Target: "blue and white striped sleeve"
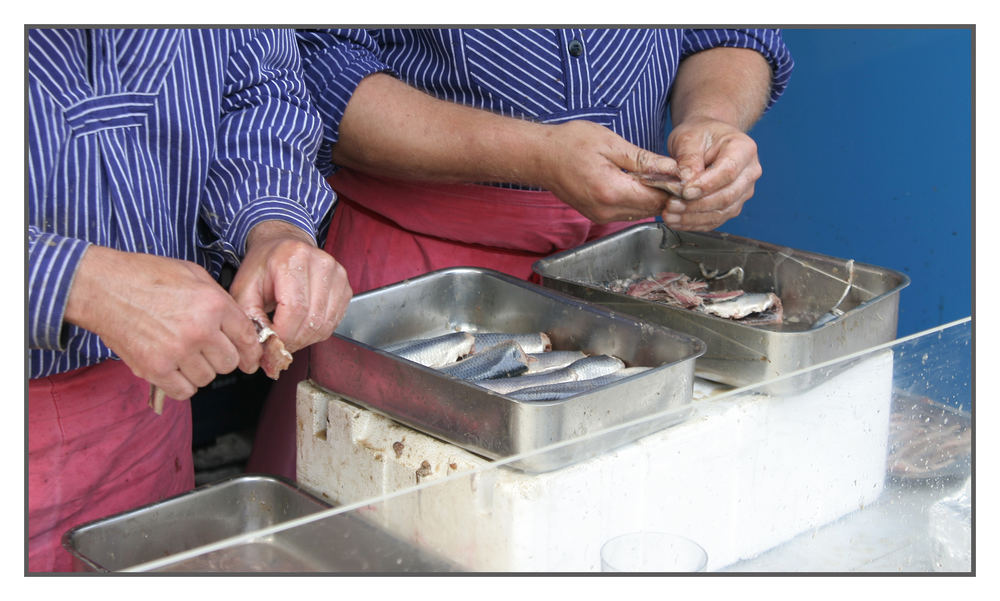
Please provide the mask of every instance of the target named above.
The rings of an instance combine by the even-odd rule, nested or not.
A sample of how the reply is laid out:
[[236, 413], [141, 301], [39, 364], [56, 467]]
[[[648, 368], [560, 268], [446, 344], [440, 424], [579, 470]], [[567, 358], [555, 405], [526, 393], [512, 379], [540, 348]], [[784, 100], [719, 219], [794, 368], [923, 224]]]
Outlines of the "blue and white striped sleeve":
[[757, 51], [766, 59], [772, 70], [770, 94], [766, 108], [770, 108], [782, 94], [789, 82], [794, 65], [794, 61], [783, 40], [779, 29], [689, 29], [685, 31], [681, 59], [700, 51], [718, 47], [748, 48]]
[[43, 232], [34, 226], [28, 225], [28, 305], [30, 309], [28, 323], [28, 347], [34, 349], [63, 350], [61, 336], [64, 314], [74, 274], [83, 255], [90, 244], [86, 241]]
[[228, 34], [234, 37], [223, 93], [216, 157], [210, 168], [207, 185], [207, 202], [202, 205], [202, 217], [219, 238], [207, 248], [221, 252], [237, 266], [244, 253], [247, 233], [262, 221], [277, 219], [294, 224], [315, 237], [325, 215], [332, 207], [336, 196], [314, 166], [321, 135], [321, 121], [310, 100], [301, 75], [301, 64], [293, 30], [260, 30], [251, 32], [229, 30]]
[[333, 146], [339, 140], [339, 127], [348, 103], [361, 80], [376, 72], [393, 72], [379, 57], [379, 45], [365, 29], [310, 29], [297, 31], [298, 43], [302, 57], [304, 78], [313, 100], [323, 120], [323, 139], [319, 152], [318, 166], [325, 176], [333, 172], [330, 158]]

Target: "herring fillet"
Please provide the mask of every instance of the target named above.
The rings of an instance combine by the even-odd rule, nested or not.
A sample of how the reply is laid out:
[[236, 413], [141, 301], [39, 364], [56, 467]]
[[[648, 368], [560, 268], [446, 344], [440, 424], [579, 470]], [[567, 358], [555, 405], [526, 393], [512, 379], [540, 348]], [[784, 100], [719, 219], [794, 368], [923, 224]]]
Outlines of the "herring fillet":
[[511, 340], [497, 345], [485, 351], [471, 355], [453, 364], [439, 368], [439, 372], [458, 378], [470, 381], [475, 381], [492, 378], [499, 378], [519, 375], [527, 370], [528, 357], [517, 342]]
[[409, 340], [385, 346], [381, 349], [428, 367], [437, 368], [452, 364], [471, 352], [475, 342], [473, 335], [467, 332], [455, 332], [435, 337]]
[[515, 391], [507, 394], [511, 398], [522, 401], [538, 401], [559, 400], [582, 393], [588, 392], [621, 379], [643, 372], [651, 368], [645, 367], [632, 367], [619, 370], [609, 374], [595, 378], [547, 385], [536, 386]]
[[528, 353], [529, 361], [527, 374], [536, 374], [554, 370], [566, 367], [574, 362], [587, 356], [584, 352], [580, 351], [558, 350], [535, 353]]
[[525, 388], [569, 382], [594, 378], [613, 373], [624, 368], [624, 362], [620, 359], [606, 355], [595, 355], [577, 360], [569, 366], [559, 369], [538, 373], [534, 373], [501, 379], [483, 380], [475, 382], [480, 386], [501, 394], [505, 394]]
[[512, 340], [518, 343], [525, 353], [540, 353], [552, 350], [551, 340], [546, 333], [540, 332], [515, 334], [499, 332], [473, 332], [472, 334], [475, 338], [475, 343], [472, 353], [478, 353], [504, 342]]

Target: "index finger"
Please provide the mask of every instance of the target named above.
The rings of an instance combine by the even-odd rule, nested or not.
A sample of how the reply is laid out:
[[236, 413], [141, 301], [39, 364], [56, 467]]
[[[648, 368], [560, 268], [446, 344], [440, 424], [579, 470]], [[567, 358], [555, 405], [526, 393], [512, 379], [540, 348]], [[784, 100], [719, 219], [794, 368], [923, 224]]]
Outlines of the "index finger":
[[258, 369], [262, 351], [262, 347], [257, 337], [256, 329], [250, 317], [237, 308], [226, 315], [221, 324], [221, 329], [223, 333], [234, 345], [239, 355], [239, 369], [245, 373], [253, 373]]

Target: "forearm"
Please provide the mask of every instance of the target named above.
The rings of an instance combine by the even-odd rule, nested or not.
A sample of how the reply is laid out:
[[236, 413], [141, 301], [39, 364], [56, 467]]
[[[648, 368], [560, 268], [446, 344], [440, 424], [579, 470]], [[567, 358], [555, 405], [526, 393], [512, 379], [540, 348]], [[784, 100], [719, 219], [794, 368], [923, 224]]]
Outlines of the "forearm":
[[365, 78], [356, 89], [346, 109], [340, 127], [340, 139], [333, 149], [333, 160], [336, 164], [399, 178], [449, 182], [499, 181], [529, 185], [543, 185], [537, 164], [543, 149], [550, 139], [552, 126], [507, 117], [435, 98], [385, 74], [378, 73]]
[[768, 101], [772, 76], [771, 69], [765, 58], [754, 50], [720, 47], [699, 52], [685, 59], [680, 65], [673, 88], [671, 102], [671, 114], [674, 125], [696, 119], [710, 119], [727, 123], [746, 132], [762, 115]]

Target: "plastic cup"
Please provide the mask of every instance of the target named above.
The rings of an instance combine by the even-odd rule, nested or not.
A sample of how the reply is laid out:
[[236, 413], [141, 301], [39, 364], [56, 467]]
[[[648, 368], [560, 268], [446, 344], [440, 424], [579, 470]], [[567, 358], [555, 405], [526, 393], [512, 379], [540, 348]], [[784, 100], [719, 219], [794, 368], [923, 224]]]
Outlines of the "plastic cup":
[[604, 572], [663, 573], [704, 572], [707, 562], [707, 553], [699, 544], [685, 537], [673, 534], [660, 532], [636, 532], [618, 536], [606, 542], [601, 549], [601, 565]]

